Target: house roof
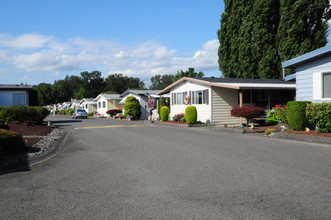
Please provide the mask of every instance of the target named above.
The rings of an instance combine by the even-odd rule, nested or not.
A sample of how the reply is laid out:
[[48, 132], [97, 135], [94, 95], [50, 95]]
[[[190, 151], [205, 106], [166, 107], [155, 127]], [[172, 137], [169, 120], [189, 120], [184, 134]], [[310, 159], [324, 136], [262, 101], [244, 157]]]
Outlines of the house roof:
[[13, 89], [21, 89], [19, 90], [28, 89], [32, 89], [32, 86], [27, 84], [0, 84], [0, 88], [1, 90], [8, 89], [12, 90]]
[[162, 90], [127, 90], [121, 94], [120, 97], [123, 97], [127, 95], [128, 94], [142, 95], [146, 95], [147, 93], [151, 95], [155, 95]]
[[95, 101], [94, 103], [94, 98], [83, 98], [80, 102], [81, 105], [84, 101], [85, 102], [92, 104], [96, 103]]
[[204, 85], [234, 89], [295, 89], [295, 82], [286, 82], [282, 80], [276, 79], [254, 79], [232, 78], [226, 78], [204, 77], [199, 77], [195, 78], [189, 77], [183, 77], [170, 85], [161, 91], [157, 93], [159, 95], [167, 93], [173, 88], [185, 81], [189, 81], [199, 83]]
[[328, 45], [326, 46], [310, 52], [297, 57], [286, 61], [282, 63], [282, 67], [284, 68], [291, 67], [295, 67], [302, 63], [312, 60], [331, 53], [331, 45]]
[[102, 96], [106, 99], [118, 100], [121, 99], [119, 94], [100, 94], [94, 99], [92, 100], [97, 100]]

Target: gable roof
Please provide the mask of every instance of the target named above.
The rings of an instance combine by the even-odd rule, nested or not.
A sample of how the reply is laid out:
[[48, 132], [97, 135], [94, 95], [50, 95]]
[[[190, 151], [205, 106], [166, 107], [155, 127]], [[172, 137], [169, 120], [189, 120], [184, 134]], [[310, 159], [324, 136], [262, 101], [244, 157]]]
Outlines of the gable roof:
[[123, 97], [127, 95], [127, 94], [142, 95], [147, 95], [147, 93], [151, 95], [154, 95], [161, 91], [162, 90], [127, 90], [121, 94], [120, 97]]
[[226, 78], [204, 77], [198, 77], [194, 78], [190, 77], [183, 77], [170, 85], [158, 93], [159, 95], [167, 93], [173, 88], [185, 81], [189, 81], [209, 86], [220, 87], [234, 89], [295, 89], [295, 82], [286, 82], [282, 80], [276, 79], [254, 79], [232, 78]]
[[117, 100], [121, 99], [119, 94], [100, 94], [93, 100], [98, 100], [101, 96], [105, 98], [106, 99]]
[[320, 57], [331, 53], [331, 45], [328, 45], [324, 47], [318, 49], [302, 55], [286, 61], [281, 63], [283, 68], [292, 67], [298, 66], [300, 64]]

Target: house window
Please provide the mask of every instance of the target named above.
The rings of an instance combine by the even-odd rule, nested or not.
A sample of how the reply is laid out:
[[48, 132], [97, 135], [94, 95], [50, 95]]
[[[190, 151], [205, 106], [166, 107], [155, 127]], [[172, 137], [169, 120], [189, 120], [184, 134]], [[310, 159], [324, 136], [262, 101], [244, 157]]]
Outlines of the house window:
[[324, 73], [322, 77], [323, 87], [322, 98], [331, 98], [331, 72], [329, 73]]
[[171, 104], [176, 105], [180, 105], [184, 104], [184, 98], [187, 93], [188, 92], [180, 92], [178, 93], [172, 93], [172, 101], [173, 103]]
[[192, 91], [192, 95], [191, 100], [192, 100], [192, 104], [203, 104], [203, 91], [201, 90], [197, 91]]
[[28, 104], [26, 102], [26, 94], [24, 93], [14, 93], [13, 96], [13, 105], [24, 105]]
[[106, 101], [103, 101], [103, 108], [106, 108]]
[[98, 102], [98, 108], [101, 108], [101, 102]]
[[191, 93], [191, 103], [194, 104], [207, 104], [208, 106], [209, 102], [209, 90], [208, 89], [204, 90], [201, 90], [189, 92]]

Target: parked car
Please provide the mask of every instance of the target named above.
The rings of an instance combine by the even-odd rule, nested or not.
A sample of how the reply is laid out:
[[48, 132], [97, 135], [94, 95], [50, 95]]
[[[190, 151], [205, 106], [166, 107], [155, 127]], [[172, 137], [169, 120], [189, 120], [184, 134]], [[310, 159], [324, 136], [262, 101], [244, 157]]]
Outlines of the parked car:
[[87, 112], [85, 110], [81, 109], [76, 109], [78, 110], [75, 110], [72, 116], [73, 120], [74, 119], [80, 118], [85, 119], [83, 118], [87, 119], [88, 117]]

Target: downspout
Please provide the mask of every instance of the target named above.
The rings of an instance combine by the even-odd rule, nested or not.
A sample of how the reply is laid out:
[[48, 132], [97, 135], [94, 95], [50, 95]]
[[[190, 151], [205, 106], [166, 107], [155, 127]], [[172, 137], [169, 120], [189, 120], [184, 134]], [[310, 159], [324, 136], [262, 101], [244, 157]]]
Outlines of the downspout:
[[285, 68], [282, 68], [283, 80], [285, 80]]

